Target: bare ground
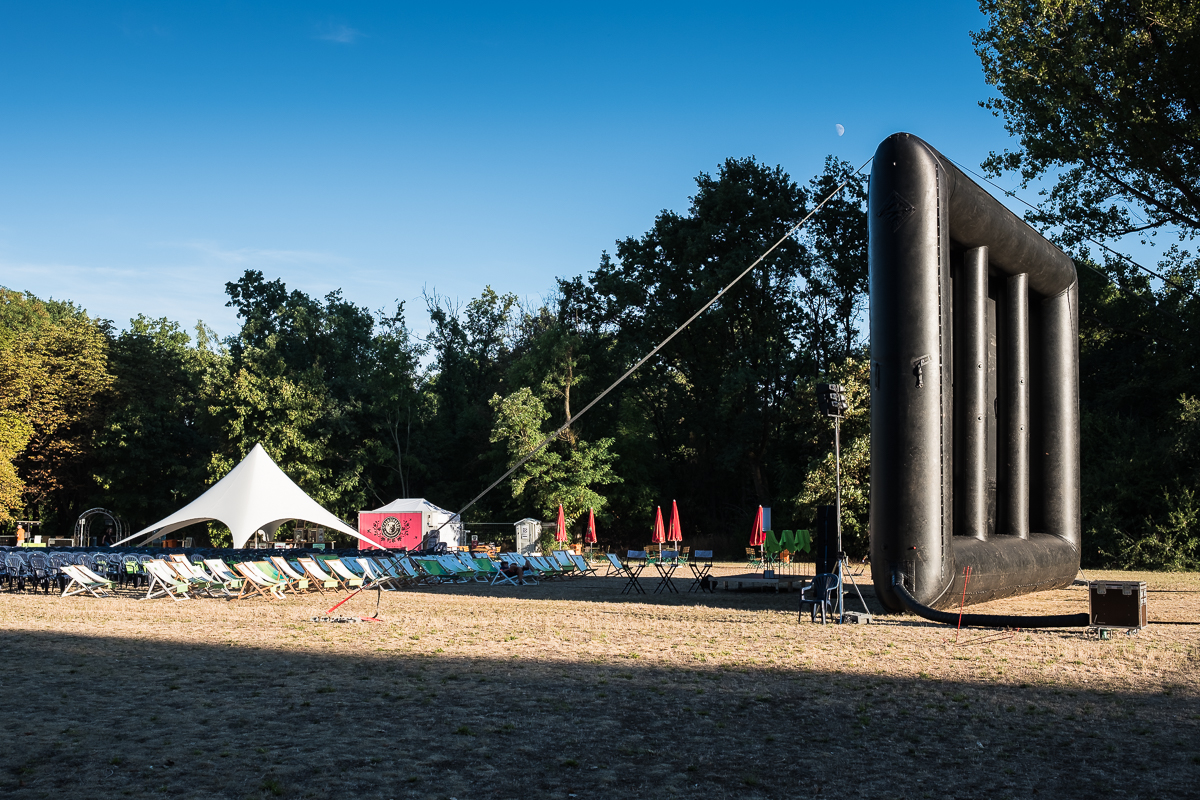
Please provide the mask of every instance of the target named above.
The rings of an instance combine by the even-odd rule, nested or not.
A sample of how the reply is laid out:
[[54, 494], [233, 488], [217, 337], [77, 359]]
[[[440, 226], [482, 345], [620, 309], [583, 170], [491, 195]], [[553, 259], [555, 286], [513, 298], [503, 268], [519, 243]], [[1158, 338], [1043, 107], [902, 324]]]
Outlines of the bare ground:
[[[623, 596], [616, 578], [519, 587], [449, 586], [382, 594], [380, 622], [336, 625], [310, 622], [333, 602], [313, 595], [275, 603], [73, 598], [0, 593], [0, 733], [0, 795], [17, 798], [170, 796], [184, 798], [832, 797], [965, 798], [1116, 796], [1134, 798], [1200, 797], [1200, 626], [1153, 625], [1136, 636], [1102, 641], [1073, 630], [1029, 631], [1002, 638], [952, 629], [893, 614], [866, 626], [797, 623], [795, 594], [741, 593]], [[1200, 574], [1090, 574], [1148, 581], [1151, 619], [1200, 621]], [[983, 612], [1061, 613], [1086, 610], [1086, 591], [1074, 588], [975, 608]], [[357, 596], [336, 613], [372, 614], [373, 594]]]

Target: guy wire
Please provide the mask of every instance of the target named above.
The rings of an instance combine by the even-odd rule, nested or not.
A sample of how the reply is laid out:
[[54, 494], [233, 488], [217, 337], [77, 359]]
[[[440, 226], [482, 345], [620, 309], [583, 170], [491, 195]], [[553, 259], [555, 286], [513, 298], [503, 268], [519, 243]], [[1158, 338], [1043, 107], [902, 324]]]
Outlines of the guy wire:
[[[620, 384], [713, 305], [766, 258], [799, 230], [829, 201], [836, 195], [873, 160], [873, 156], [846, 177], [844, 181], [818, 203], [814, 208], [705, 304], [582, 409], [544, 439], [532, 450], [462, 508], [455, 515], [461, 521], [463, 513], [511, 475], [570, 427], [576, 421]], [[451, 520], [449, 519], [436, 529], [440, 531]]]

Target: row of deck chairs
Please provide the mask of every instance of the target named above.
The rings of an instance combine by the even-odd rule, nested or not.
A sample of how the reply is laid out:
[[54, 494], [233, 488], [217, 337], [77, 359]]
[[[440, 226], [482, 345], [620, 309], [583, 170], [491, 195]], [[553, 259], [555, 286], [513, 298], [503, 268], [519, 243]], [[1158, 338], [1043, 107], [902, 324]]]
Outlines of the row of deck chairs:
[[[551, 557], [521, 556], [513, 553], [501, 554], [499, 561], [480, 554], [454, 553], [431, 556], [298, 557], [270, 556], [261, 560], [226, 561], [222, 559], [174, 554], [162, 559], [151, 558], [140, 564], [146, 574], [146, 599], [166, 597], [178, 601], [207, 596], [234, 600], [255, 597], [284, 600], [287, 593], [336, 592], [370, 588], [391, 591], [422, 584], [479, 582], [518, 585], [517, 575], [504, 568], [511, 563], [524, 567], [523, 584], [535, 584], [543, 580], [595, 574], [595, 569], [580, 556], [562, 551]], [[62, 566], [64, 578], [63, 597], [86, 593], [99, 597], [112, 595], [117, 582], [84, 563]]]

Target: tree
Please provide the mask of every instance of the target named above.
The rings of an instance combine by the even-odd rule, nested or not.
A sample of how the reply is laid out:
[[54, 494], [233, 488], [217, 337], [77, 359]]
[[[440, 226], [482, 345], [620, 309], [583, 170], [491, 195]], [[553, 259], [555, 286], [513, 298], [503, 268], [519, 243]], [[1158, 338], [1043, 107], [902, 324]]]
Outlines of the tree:
[[[66, 529], [94, 492], [90, 469], [95, 435], [101, 424], [104, 398], [113, 380], [107, 368], [108, 326], [70, 303], [48, 301], [0, 288], [0, 412], [7, 416], [8, 446], [14, 448], [24, 439], [26, 444], [11, 462], [23, 486], [22, 505], [47, 522]], [[13, 475], [6, 470], [9, 491], [14, 490]]]
[[[561, 503], [568, 525], [591, 508], [602, 510], [608, 501], [596, 489], [622, 481], [613, 471], [615, 456], [610, 450], [614, 440], [606, 437], [591, 444], [577, 437], [568, 437], [565, 432], [537, 453], [517, 471], [511, 480], [512, 497], [522, 499], [545, 519], [553, 517]], [[542, 428], [550, 415], [530, 388], [524, 387], [506, 397], [494, 396], [489, 403], [496, 414], [490, 441], [503, 443], [508, 451], [509, 467], [533, 451], [549, 433]]]
[[1000, 94], [983, 104], [1004, 119], [1007, 131], [1020, 140], [1020, 149], [992, 155], [984, 166], [995, 174], [1005, 169], [1020, 171], [1024, 184], [1062, 170], [1037, 218], [1047, 223], [1074, 224], [1099, 238], [1176, 228], [1182, 236], [1193, 236], [1200, 227], [1200, 6], [1179, 0], [982, 0], [981, 8], [989, 17], [989, 27], [972, 35], [988, 81]]
[[196, 347], [188, 333], [173, 321], [140, 316], [130, 321], [130, 327], [116, 336], [111, 343], [109, 363], [114, 376], [113, 397], [97, 441], [96, 481], [103, 493], [105, 505], [125, 517], [135, 530], [167, 515], [203, 492], [208, 480], [207, 467], [216, 444], [206, 423], [207, 411], [203, 390], [208, 370], [221, 354], [210, 347], [214, 335], [201, 324], [197, 326]]

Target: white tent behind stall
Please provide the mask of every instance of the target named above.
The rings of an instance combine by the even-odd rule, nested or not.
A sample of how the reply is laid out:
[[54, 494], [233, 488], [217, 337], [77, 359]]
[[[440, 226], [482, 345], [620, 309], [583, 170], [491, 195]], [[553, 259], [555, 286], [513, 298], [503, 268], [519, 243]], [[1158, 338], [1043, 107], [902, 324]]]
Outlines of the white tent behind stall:
[[223, 478], [186, 507], [116, 543], [120, 544], [151, 534], [158, 538], [178, 529], [200, 522], [215, 520], [224, 524], [231, 530], [234, 548], [241, 548], [260, 529], [271, 536], [281, 523], [291, 520], [300, 520], [317, 524], [362, 539], [357, 530], [347, 525], [312, 499], [277, 466], [260, 444], [256, 444], [249, 454]]
[[422, 513], [422, 541], [426, 547], [439, 541], [452, 548], [462, 544], [462, 525], [458, 515], [451, 511], [441, 508], [422, 498], [411, 498], [407, 499], [397, 499], [386, 505], [368, 512], [373, 514], [398, 513]]

